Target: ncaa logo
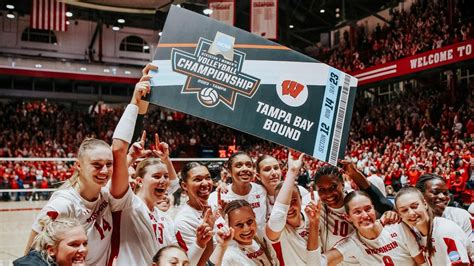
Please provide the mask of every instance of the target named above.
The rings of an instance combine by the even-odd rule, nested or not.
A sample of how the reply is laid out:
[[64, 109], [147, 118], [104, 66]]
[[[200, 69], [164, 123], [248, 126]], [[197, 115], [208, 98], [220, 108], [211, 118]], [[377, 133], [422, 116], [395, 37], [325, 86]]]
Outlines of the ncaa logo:
[[460, 254], [456, 251], [450, 251], [448, 255], [451, 261], [454, 262], [458, 261], [462, 258], [460, 258]]
[[276, 84], [276, 90], [279, 97], [283, 102], [289, 106], [294, 107], [298, 107], [302, 105], [307, 101], [308, 97], [308, 90], [307, 86], [303, 84], [293, 80], [285, 79]]

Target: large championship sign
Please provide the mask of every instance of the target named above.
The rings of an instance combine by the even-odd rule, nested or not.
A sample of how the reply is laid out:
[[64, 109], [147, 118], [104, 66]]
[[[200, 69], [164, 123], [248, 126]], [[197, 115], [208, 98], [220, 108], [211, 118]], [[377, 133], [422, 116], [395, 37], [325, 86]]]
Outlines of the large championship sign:
[[333, 164], [337, 164], [337, 159], [343, 156], [347, 140], [355, 95], [357, 80], [351, 76], [311, 58], [247, 32], [184, 9], [173, 6], [170, 11], [153, 61], [159, 68], [158, 73], [153, 73], [150, 102], [162, 106], [189, 114], [224, 125], [303, 152]]

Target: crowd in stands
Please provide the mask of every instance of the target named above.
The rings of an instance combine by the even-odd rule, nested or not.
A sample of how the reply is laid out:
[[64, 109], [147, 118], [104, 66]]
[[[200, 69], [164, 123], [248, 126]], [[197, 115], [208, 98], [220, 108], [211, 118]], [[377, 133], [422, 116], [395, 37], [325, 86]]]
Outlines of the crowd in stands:
[[415, 1], [408, 12], [392, 9], [389, 23], [379, 23], [373, 31], [369, 32], [364, 25], [356, 25], [351, 37], [348, 31], [345, 31], [337, 48], [333, 49], [326, 47], [311, 46], [306, 48], [306, 52], [317, 59], [346, 72], [361, 70], [372, 66], [382, 64], [427, 51], [470, 39], [474, 37], [473, 18], [468, 14], [469, 10], [464, 10], [459, 6], [454, 6], [452, 12], [448, 12], [447, 1], [429, 1]]
[[[474, 160], [473, 155], [474, 117], [468, 101], [470, 87], [458, 90], [458, 95], [454, 97], [444, 88], [410, 88], [408, 83], [404, 91], [387, 99], [380, 97], [370, 102], [360, 94], [357, 98], [352, 120], [350, 136], [346, 156], [356, 162], [358, 167], [367, 175], [379, 175], [391, 192], [397, 192], [402, 186], [413, 185], [421, 174], [431, 172], [444, 176], [457, 201], [471, 202], [474, 197]], [[474, 37], [471, 18], [465, 19], [464, 11], [455, 6], [449, 13], [445, 1], [415, 1], [408, 12], [393, 9], [391, 23], [379, 26], [371, 33], [366, 32], [364, 27], [357, 28], [354, 39], [345, 33], [341, 44], [336, 50], [318, 49], [309, 49], [313, 56], [347, 72], [353, 71], [469, 39]], [[88, 110], [81, 109], [44, 100], [40, 101], [7, 101], [0, 103], [0, 157], [46, 157], [75, 158], [77, 148], [85, 137], [94, 137], [111, 142], [113, 131], [123, 109], [94, 106]], [[235, 146], [248, 152], [255, 158], [262, 154], [272, 155], [286, 165], [286, 151], [279, 146], [235, 130], [184, 114], [152, 107], [144, 123], [150, 138], [155, 131], [170, 145], [171, 157], [202, 157], [202, 150], [227, 150], [228, 146]], [[74, 169], [74, 160], [54, 162], [24, 161], [0, 161], [1, 188], [47, 188], [56, 186], [72, 176]], [[317, 168], [324, 163], [307, 158], [299, 181], [301, 185], [307, 185]], [[2, 193], [3, 200], [9, 200], [11, 195]], [[26, 195], [38, 199], [38, 195]]]
[[[474, 117], [467, 101], [449, 103], [449, 93], [446, 89], [424, 88], [412, 88], [407, 85], [404, 91], [385, 99], [368, 100], [361, 96], [357, 98], [352, 120], [350, 138], [346, 153], [366, 175], [379, 175], [384, 181], [386, 186], [395, 192], [404, 186], [415, 184], [418, 177], [425, 172], [437, 173], [445, 178], [457, 201], [471, 202], [471, 190], [474, 186], [474, 159], [473, 155]], [[46, 101], [34, 102], [11, 101], [1, 104], [0, 157], [56, 157], [71, 158], [75, 157], [75, 149], [85, 136], [101, 138], [110, 142], [114, 126], [110, 124], [116, 122], [122, 109], [102, 108], [101, 113], [75, 110], [63, 105]], [[200, 157], [200, 151], [207, 148], [212, 150], [225, 149], [230, 145], [237, 145], [238, 149], [246, 150], [255, 158], [262, 154], [272, 155], [285, 165], [287, 152], [279, 146], [232, 129], [180, 113], [154, 108], [145, 119], [145, 127], [151, 140], [152, 133], [158, 132], [162, 140], [167, 141], [170, 145], [173, 157]], [[0, 175], [3, 179], [1, 188], [43, 188], [54, 187], [70, 177], [74, 172], [73, 161], [51, 162], [25, 161], [20, 162], [2, 161], [0, 165]], [[299, 181], [301, 185], [308, 185], [316, 169], [324, 163], [308, 157]], [[458, 95], [457, 99], [468, 99], [468, 95]]]

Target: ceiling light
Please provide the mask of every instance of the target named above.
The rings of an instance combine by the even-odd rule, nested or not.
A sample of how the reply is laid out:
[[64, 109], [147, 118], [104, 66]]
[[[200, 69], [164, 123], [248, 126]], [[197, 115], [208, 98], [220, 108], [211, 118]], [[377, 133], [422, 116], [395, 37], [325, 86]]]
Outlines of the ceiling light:
[[214, 12], [213, 11], [212, 9], [207, 8], [203, 10], [203, 13], [206, 15], [210, 15]]
[[289, 25], [289, 28], [292, 29], [294, 28], [294, 25], [290, 24], [292, 25]]
[[14, 19], [15, 18], [15, 14], [14, 13], [10, 11], [10, 12], [7, 13], [6, 17], [10, 19]]
[[69, 25], [70, 25], [70, 21], [66, 21], [66, 24]]
[[73, 13], [68, 11], [66, 13], [66, 17], [72, 17], [73, 15]]
[[325, 13], [325, 9], [321, 9], [320, 12], [321, 13]]
[[125, 19], [121, 18], [120, 18], [116, 20], [118, 21], [117, 22], [122, 24], [125, 23]]
[[10, 4], [8, 4], [7, 3], [6, 8], [12, 10], [15, 8], [14, 5]]
[[131, 73], [130, 71], [126, 70], [123, 72], [128, 75], [132, 74]]
[[35, 64], [35, 68], [42, 68], [42, 65], [40, 64]]
[[80, 70], [83, 71], [87, 71], [87, 68], [85, 67], [81, 67]]
[[119, 31], [120, 29], [120, 27], [118, 26], [113, 26], [112, 29], [114, 31]]
[[103, 69], [103, 72], [106, 73], [110, 73], [110, 70], [108, 69]]

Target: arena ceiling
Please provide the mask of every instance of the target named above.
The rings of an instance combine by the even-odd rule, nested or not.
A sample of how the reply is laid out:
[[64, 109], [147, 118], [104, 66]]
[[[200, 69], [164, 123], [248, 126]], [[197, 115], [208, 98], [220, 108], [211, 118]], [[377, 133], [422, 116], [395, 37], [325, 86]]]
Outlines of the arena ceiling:
[[[279, 0], [278, 5], [279, 43], [301, 51], [306, 47], [314, 44], [319, 41], [320, 33], [327, 32], [333, 28], [347, 24], [386, 8], [396, 6], [400, 0]], [[99, 21], [107, 25], [117, 25], [117, 19], [121, 18], [125, 19], [125, 26], [161, 30], [164, 24], [170, 4], [179, 4], [185, 8], [199, 12], [207, 7], [207, 0], [135, 0], [131, 1], [115, 0], [64, 0], [68, 5], [68, 10], [73, 13], [72, 19]], [[236, 6], [236, 14], [235, 18], [236, 26], [245, 30], [249, 30], [250, 14], [250, 0], [235, 0]], [[20, 15], [30, 14], [33, 0], [19, 0], [15, 1], [3, 0], [0, 9], [6, 10], [6, 3], [14, 3], [15, 10]]]

